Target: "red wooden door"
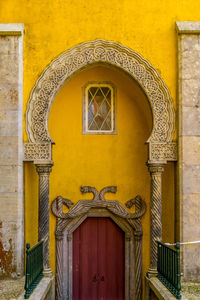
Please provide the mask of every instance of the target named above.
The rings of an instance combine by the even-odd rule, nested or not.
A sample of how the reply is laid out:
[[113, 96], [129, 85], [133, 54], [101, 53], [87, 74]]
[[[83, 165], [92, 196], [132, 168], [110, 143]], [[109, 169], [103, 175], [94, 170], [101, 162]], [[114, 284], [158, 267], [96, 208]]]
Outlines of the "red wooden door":
[[124, 255], [124, 234], [120, 228], [109, 218], [88, 218], [73, 232], [73, 300], [124, 300]]

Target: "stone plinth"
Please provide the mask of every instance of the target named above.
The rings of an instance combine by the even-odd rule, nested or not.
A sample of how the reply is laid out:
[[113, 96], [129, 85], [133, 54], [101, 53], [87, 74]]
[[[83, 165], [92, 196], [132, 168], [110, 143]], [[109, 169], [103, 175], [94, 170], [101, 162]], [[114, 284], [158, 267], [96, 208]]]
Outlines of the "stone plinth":
[[24, 269], [24, 213], [23, 190], [23, 150], [22, 129], [23, 107], [23, 62], [22, 57], [23, 51], [22, 47], [23, 43], [23, 24], [0, 24], [0, 183], [0, 201], [1, 205], [0, 212], [0, 279], [11, 277], [15, 278], [22, 276]]
[[[191, 241], [200, 240], [200, 22], [177, 22], [178, 44], [179, 78], [179, 153], [179, 184], [180, 206], [180, 223], [181, 227], [180, 238], [181, 241]], [[200, 244], [182, 246], [183, 281], [196, 280], [200, 280]]]

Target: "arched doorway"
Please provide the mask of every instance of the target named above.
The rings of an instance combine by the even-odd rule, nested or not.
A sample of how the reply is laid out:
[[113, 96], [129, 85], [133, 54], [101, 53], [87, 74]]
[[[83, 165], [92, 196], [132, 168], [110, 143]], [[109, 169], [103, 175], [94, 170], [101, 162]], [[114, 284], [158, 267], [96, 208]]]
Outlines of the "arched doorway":
[[[163, 165], [168, 160], [176, 160], [176, 143], [172, 142], [175, 124], [174, 117], [174, 111], [171, 98], [167, 88], [157, 72], [148, 62], [135, 52], [116, 43], [99, 40], [82, 44], [62, 54], [49, 65], [38, 80], [31, 94], [27, 109], [26, 119], [27, 131], [29, 142], [25, 144], [25, 160], [32, 161], [36, 164], [40, 180], [39, 183], [40, 198], [39, 213], [39, 238], [48, 236], [49, 230], [49, 174], [51, 170], [52, 162], [52, 146], [53, 142], [49, 134], [48, 123], [50, 109], [56, 95], [65, 82], [84, 69], [96, 64], [104, 64], [113, 66], [123, 71], [129, 76], [137, 82], [148, 100], [151, 108], [153, 119], [152, 131], [147, 141], [149, 146], [147, 155], [149, 170], [151, 176], [151, 268], [153, 272], [156, 268], [156, 253], [155, 240], [161, 238], [162, 234], [161, 209], [161, 176], [163, 169]], [[48, 269], [49, 265], [49, 261], [48, 238], [45, 250], [45, 268]], [[144, 167], [145, 163], [140, 164]], [[84, 206], [88, 202], [84, 202]], [[136, 286], [141, 286], [141, 283]]]
[[[104, 195], [107, 193], [116, 193], [117, 188], [113, 186], [103, 188], [99, 193], [94, 187], [81, 187], [81, 193], [93, 193], [93, 200], [80, 200], [76, 205], [72, 207], [68, 213], [63, 213], [63, 206], [71, 207], [72, 203], [60, 196], [55, 199], [52, 203], [52, 211], [57, 220], [56, 229], [56, 292], [58, 300], [67, 299], [73, 299], [73, 282], [72, 284], [73, 276], [73, 233], [88, 217], [109, 218], [122, 230], [124, 237], [124, 253], [125, 258], [124, 263], [125, 293], [124, 297], [126, 300], [141, 299], [142, 295], [142, 231], [141, 218], [144, 214], [146, 210], [145, 202], [138, 196], [130, 201], [126, 204], [129, 208], [133, 205], [135, 205], [135, 213], [131, 214], [118, 200], [105, 200]], [[101, 234], [103, 233], [101, 229]]]

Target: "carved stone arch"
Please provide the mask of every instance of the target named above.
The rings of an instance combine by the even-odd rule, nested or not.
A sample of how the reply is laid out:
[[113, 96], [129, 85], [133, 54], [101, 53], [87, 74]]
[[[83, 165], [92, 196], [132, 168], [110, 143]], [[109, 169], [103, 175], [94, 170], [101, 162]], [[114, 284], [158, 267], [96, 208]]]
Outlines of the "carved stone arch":
[[134, 51], [115, 42], [100, 40], [83, 43], [63, 53], [50, 63], [38, 79], [32, 91], [27, 105], [26, 118], [26, 129], [29, 141], [25, 146], [25, 160], [46, 159], [51, 159], [51, 153], [50, 144], [53, 143], [48, 130], [48, 117], [53, 100], [63, 84], [79, 71], [93, 64], [103, 63], [117, 67], [130, 75], [141, 86], [147, 97], [151, 107], [153, 118], [153, 128], [150, 137], [148, 138], [149, 148], [149, 160], [176, 160], [176, 144], [172, 142], [175, 125], [175, 117], [173, 103], [168, 89], [159, 74], [150, 64], [147, 60]]

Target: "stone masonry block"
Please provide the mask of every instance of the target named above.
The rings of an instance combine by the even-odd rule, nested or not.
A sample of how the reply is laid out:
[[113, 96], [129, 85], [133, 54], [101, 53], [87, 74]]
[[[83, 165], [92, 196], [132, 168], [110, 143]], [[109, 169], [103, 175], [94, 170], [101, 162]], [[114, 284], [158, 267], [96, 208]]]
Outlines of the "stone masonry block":
[[0, 139], [0, 148], [2, 145], [6, 145], [17, 144], [18, 142], [18, 136], [4, 136], [4, 137]]
[[183, 215], [183, 235], [182, 237], [183, 241], [192, 241], [199, 240], [200, 234], [200, 193], [197, 193], [193, 194], [185, 195], [183, 198], [182, 217]]
[[189, 51], [193, 51], [200, 50], [199, 43], [198, 44], [199, 39], [198, 35], [182, 35], [181, 40], [181, 42], [182, 52]]
[[183, 169], [182, 167], [183, 173], [183, 193], [185, 196], [196, 193], [200, 193], [200, 165], [183, 165]]
[[4, 110], [0, 110], [0, 122], [3, 123], [17, 123], [18, 121], [18, 111], [10, 110], [12, 111]]
[[17, 136], [18, 134], [18, 124], [17, 122], [13, 122], [7, 123], [3, 122], [1, 123], [0, 124], [0, 135], [1, 137], [6, 136]]
[[18, 46], [18, 41], [19, 37], [15, 36], [12, 37], [12, 38], [9, 36], [0, 36], [0, 55], [4, 54], [9, 55], [17, 53], [18, 49], [17, 50]]
[[4, 194], [0, 192], [1, 211], [0, 217], [0, 221], [11, 221], [16, 220], [17, 217], [18, 219], [18, 207], [17, 196], [18, 198], [17, 192], [9, 193], [4, 193]]
[[10, 83], [16, 83], [18, 79], [17, 80], [18, 70], [18, 54], [1, 54], [0, 57], [0, 62], [1, 78], [1, 82]]
[[[182, 52], [182, 73], [181, 78], [184, 79], [195, 79], [200, 78], [200, 51], [198, 50], [193, 50], [195, 51], [190, 50], [188, 51]], [[191, 67], [192, 64], [192, 69]]]
[[[183, 265], [182, 263], [183, 268], [183, 272], [184, 280], [190, 281], [195, 279], [196, 282], [200, 280], [200, 256], [199, 245], [192, 244], [190, 245], [186, 245], [182, 246], [183, 256]], [[195, 269], [194, 267], [195, 265]]]
[[183, 162], [184, 164], [193, 165], [200, 165], [200, 136], [183, 136], [182, 139], [182, 156]]
[[182, 101], [181, 105], [186, 106], [195, 107], [193, 106], [200, 107], [200, 90], [199, 79], [185, 79], [183, 80], [182, 81]]
[[0, 82], [0, 111], [6, 111], [4, 110], [11, 111], [17, 111], [18, 109], [18, 88], [16, 83], [4, 83]]
[[182, 135], [196, 136], [194, 135], [200, 136], [200, 107], [183, 107], [183, 117], [182, 115], [183, 120], [182, 122], [183, 130]]

